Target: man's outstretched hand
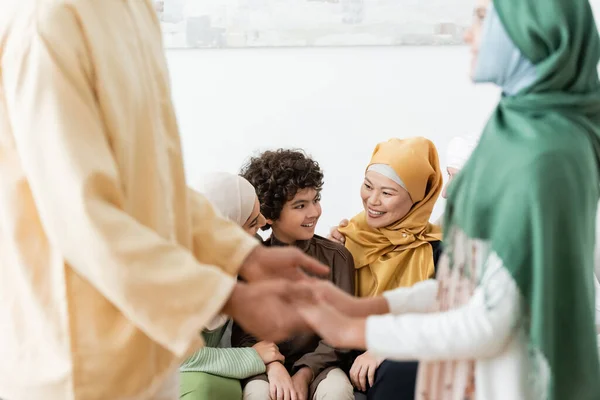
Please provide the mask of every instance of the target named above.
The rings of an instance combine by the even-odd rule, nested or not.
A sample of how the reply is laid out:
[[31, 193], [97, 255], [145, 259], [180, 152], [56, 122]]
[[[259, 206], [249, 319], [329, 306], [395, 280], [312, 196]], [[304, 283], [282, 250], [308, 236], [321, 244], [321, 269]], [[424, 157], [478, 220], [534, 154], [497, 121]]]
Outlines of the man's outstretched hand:
[[321, 276], [327, 276], [329, 273], [329, 268], [315, 259], [307, 255], [298, 249], [293, 247], [275, 247], [271, 248], [262, 246], [257, 246], [247, 257], [240, 268], [239, 274], [245, 281], [252, 282], [273, 279], [279, 279], [300, 280], [307, 277], [306, 273]]
[[329, 281], [321, 279], [316, 279], [312, 278], [302, 283], [310, 286], [314, 298], [321, 302], [329, 305], [336, 309], [340, 312], [350, 317], [360, 318], [361, 317], [365, 318], [371, 315], [377, 315], [386, 314], [390, 312], [387, 300], [382, 296], [367, 298], [360, 298], [350, 295]]
[[310, 331], [311, 329], [294, 306], [293, 301], [305, 301], [310, 303], [313, 295], [309, 286], [299, 284], [286, 279], [280, 279], [256, 282], [251, 284], [237, 283], [222, 311], [231, 317], [248, 333], [261, 340], [280, 342], [297, 333]]
[[[366, 345], [366, 339], [365, 335], [366, 321], [364, 317], [361, 318], [351, 317], [343, 313], [333, 306], [320, 299], [319, 296], [312, 295], [301, 298], [295, 302], [298, 311], [302, 316], [307, 324], [328, 344], [336, 348], [349, 349], [365, 349]], [[310, 288], [310, 284], [304, 283], [299, 284]]]

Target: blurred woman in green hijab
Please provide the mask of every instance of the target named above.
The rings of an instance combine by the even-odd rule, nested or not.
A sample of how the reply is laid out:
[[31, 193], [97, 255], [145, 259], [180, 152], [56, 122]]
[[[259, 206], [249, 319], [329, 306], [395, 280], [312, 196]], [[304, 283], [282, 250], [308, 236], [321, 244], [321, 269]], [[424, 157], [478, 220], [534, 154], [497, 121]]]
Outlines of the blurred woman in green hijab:
[[384, 358], [399, 360], [420, 359], [416, 398], [420, 400], [523, 400], [600, 400], [600, 372], [594, 322], [594, 285], [592, 280], [596, 206], [599, 198], [600, 127], [600, 86], [597, 70], [600, 53], [600, 41], [588, 0], [478, 0], [473, 26], [465, 36], [473, 54], [472, 77], [475, 82], [490, 82], [502, 87], [503, 95], [489, 121], [474, 152], [449, 189], [445, 220], [445, 250], [436, 280], [426, 281], [369, 299], [353, 299], [327, 285], [320, 285], [321, 302], [307, 304], [303, 310], [305, 318], [327, 342], [337, 347], [363, 348]]

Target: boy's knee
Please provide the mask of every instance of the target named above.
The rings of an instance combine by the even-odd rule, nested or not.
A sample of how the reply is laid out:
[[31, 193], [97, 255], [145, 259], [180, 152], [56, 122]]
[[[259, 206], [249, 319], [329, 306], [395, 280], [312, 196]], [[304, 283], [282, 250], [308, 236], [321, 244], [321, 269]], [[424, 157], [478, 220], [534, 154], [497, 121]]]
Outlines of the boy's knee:
[[330, 371], [325, 379], [319, 383], [314, 395], [313, 400], [339, 399], [340, 400], [354, 400], [354, 391], [349, 379], [345, 373], [340, 369], [337, 368]]

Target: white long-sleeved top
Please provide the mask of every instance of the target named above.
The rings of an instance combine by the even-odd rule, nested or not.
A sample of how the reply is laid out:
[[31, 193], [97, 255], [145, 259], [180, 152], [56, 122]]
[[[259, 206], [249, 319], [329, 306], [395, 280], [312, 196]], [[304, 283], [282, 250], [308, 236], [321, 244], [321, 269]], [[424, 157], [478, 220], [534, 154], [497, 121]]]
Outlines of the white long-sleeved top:
[[[402, 288], [384, 293], [390, 308], [390, 314], [382, 316], [372, 316], [367, 319], [366, 336], [368, 350], [376, 355], [390, 359], [401, 360], [417, 359], [427, 361], [446, 359], [462, 360], [475, 359], [476, 398], [481, 400], [522, 399], [536, 398], [542, 388], [533, 386], [526, 378], [528, 370], [531, 366], [527, 348], [527, 339], [521, 321], [522, 298], [512, 277], [496, 255], [492, 253], [486, 262], [485, 272], [471, 299], [465, 306], [446, 312], [430, 312], [434, 307], [438, 290], [438, 281], [430, 280], [419, 283], [410, 288]], [[596, 321], [600, 333], [600, 284], [594, 274], [596, 290]]]
[[448, 359], [462, 360], [475, 359], [476, 397], [482, 400], [531, 399], [531, 390], [536, 390], [526, 379], [529, 362], [526, 336], [521, 323], [521, 308], [523, 300], [512, 277], [496, 255], [492, 253], [486, 262], [485, 272], [471, 299], [465, 306], [443, 313], [429, 312], [434, 306], [439, 283], [431, 280], [417, 284], [410, 288], [402, 288], [384, 294], [390, 306], [391, 314], [382, 316], [372, 316], [367, 319], [366, 336], [368, 350], [378, 356], [398, 360], [418, 359], [422, 361]]

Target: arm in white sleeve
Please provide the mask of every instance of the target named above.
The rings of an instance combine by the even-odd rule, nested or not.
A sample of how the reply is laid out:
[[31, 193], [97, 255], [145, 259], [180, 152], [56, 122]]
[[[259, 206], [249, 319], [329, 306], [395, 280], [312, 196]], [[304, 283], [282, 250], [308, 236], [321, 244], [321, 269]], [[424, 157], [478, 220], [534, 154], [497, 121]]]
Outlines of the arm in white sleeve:
[[486, 270], [482, 280], [468, 303], [462, 307], [450, 311], [425, 314], [415, 314], [376, 316], [367, 318], [366, 333], [367, 348], [371, 352], [382, 357], [399, 360], [425, 360], [486, 358], [494, 355], [502, 350], [514, 332], [521, 315], [522, 300], [513, 278], [496, 255], [492, 255], [486, 264]]
[[400, 288], [382, 293], [384, 297], [387, 300], [390, 311], [390, 313], [396, 315], [410, 313], [426, 313], [431, 311], [436, 303], [436, 299], [438, 290], [438, 281], [432, 279], [420, 282], [408, 288]]

